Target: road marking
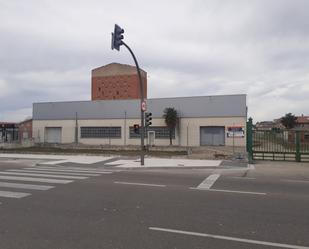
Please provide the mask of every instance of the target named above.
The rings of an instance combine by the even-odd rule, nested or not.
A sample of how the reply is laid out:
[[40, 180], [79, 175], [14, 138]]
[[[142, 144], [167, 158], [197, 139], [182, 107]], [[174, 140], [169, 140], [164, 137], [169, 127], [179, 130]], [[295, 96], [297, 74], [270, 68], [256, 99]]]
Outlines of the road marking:
[[284, 248], [297, 249], [309, 249], [309, 247], [307, 246], [303, 246], [295, 245], [280, 243], [271, 242], [256, 240], [239, 238], [237, 237], [233, 237], [218, 235], [203, 233], [194, 232], [179, 230], [163, 228], [155, 227], [149, 227], [149, 230], [159, 231], [164, 232], [180, 234], [189, 235], [195, 236], [212, 238], [213, 239], [226, 240], [239, 242], [252, 244], [269, 246], [276, 247]]
[[267, 195], [266, 193], [258, 192], [241, 191], [232, 190], [218, 189], [208, 189], [198, 188], [190, 187], [189, 189], [197, 190], [208, 191], [219, 192], [234, 193], [245, 194], [262, 195]]
[[0, 187], [15, 188], [27, 189], [36, 190], [48, 190], [54, 188], [54, 186], [40, 185], [24, 184], [18, 183], [4, 182], [0, 182]]
[[25, 197], [31, 195], [30, 193], [15, 192], [7, 191], [0, 191], [0, 197], [15, 198], [20, 198]]
[[166, 187], [166, 185], [152, 184], [141, 183], [131, 182], [126, 182], [116, 181], [113, 183], [120, 184], [135, 185], [145, 186], [160, 187]]
[[4, 176], [0, 175], [0, 179], [9, 180], [27, 181], [36, 182], [53, 183], [65, 184], [73, 182], [73, 180], [61, 180], [57, 179], [39, 178], [30, 177], [8, 176]]
[[41, 172], [43, 171], [31, 170], [5, 170], [8, 172], [23, 172], [28, 173], [26, 172], [33, 173], [42, 173], [62, 175], [66, 175], [81, 176], [100, 176], [100, 174], [81, 173], [65, 172], [61, 172], [47, 171]]
[[[90, 173], [89, 171], [85, 170], [74, 170], [61, 168], [61, 169], [50, 167], [33, 167], [29, 168], [23, 168], [25, 169], [38, 170], [45, 171], [49, 171], [53, 170], [51, 171], [66, 172], [74, 172], [79, 173], [77, 172], [84, 173]], [[111, 171], [91, 171], [91, 173], [108, 174], [114, 173]]]
[[281, 179], [281, 181], [288, 182], [303, 183], [309, 183], [309, 181], [307, 180], [300, 180], [286, 179]]
[[257, 178], [252, 177], [230, 177], [228, 178], [239, 179], [246, 179], [253, 180]]
[[[80, 167], [64, 166], [53, 166], [55, 167], [49, 166], [42, 166], [40, 167], [49, 168], [64, 169], [80, 170], [88, 171], [90, 172], [95, 171], [99, 171], [103, 170], [104, 172], [108, 171], [112, 171], [110, 169], [106, 169], [94, 168]], [[121, 170], [116, 170], [119, 171]]]
[[197, 186], [197, 189], [210, 189], [215, 182], [220, 176], [220, 174], [212, 174], [210, 175], [201, 183]]
[[69, 176], [60, 175], [44, 174], [43, 173], [39, 174], [31, 173], [25, 173], [9, 172], [0, 172], [0, 174], [10, 175], [25, 176], [37, 176], [42, 177], [59, 178], [76, 179], [86, 179], [89, 177], [75, 176], [71, 176], [67, 175]]
[[81, 167], [65, 166], [58, 166], [60, 165], [54, 166], [43, 165], [39, 165], [35, 167], [41, 168], [45, 168], [60, 169], [64, 169], [77, 170], [90, 171], [88, 172], [95, 171], [101, 171], [101, 170], [105, 171], [105, 168], [104, 170], [99, 168], [93, 168]]

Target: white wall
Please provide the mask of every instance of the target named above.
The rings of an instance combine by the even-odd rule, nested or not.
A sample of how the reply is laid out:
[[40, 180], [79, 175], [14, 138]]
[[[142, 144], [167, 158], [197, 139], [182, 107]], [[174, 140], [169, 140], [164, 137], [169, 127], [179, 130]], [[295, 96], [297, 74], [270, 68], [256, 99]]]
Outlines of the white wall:
[[[233, 138], [227, 136], [227, 130], [229, 126], [233, 126], [238, 125], [244, 127], [244, 131], [246, 128], [246, 117], [225, 117], [221, 118], [181, 118], [180, 123], [180, 144], [183, 146], [200, 146], [200, 126], [221, 126], [225, 127], [225, 145], [232, 146], [233, 144]], [[246, 146], [246, 133], [244, 138], [236, 137], [234, 139], [234, 146]]]
[[[140, 139], [129, 139], [129, 127], [140, 123], [140, 119], [110, 119], [108, 120], [78, 120], [79, 143], [94, 145], [140, 145]], [[225, 126], [225, 144], [230, 146], [233, 145], [233, 138], [227, 138], [227, 127], [230, 126], [238, 125], [246, 127], [246, 117], [223, 117], [221, 118], [181, 118], [179, 124], [180, 129], [176, 130], [175, 139], [173, 139], [173, 145], [190, 146], [200, 146], [200, 126]], [[33, 137], [35, 138], [35, 142], [44, 142], [45, 127], [62, 127], [62, 143], [73, 143], [75, 138], [75, 120], [33, 120]], [[84, 139], [86, 138], [80, 138], [80, 126], [120, 126], [122, 131], [122, 137], [117, 139], [117, 138], [106, 139], [98, 138]], [[155, 139], [155, 145], [160, 146], [169, 145], [169, 138], [165, 139]], [[246, 142], [246, 138], [236, 138], [235, 136], [234, 141], [235, 146], [245, 146]], [[164, 118], [160, 119], [152, 119], [152, 126], [165, 126]], [[126, 131], [124, 137], [124, 130]], [[145, 144], [147, 141], [145, 138]]]
[[62, 129], [62, 137], [61, 139], [62, 143], [70, 143], [74, 142], [75, 128], [75, 120], [43, 120], [37, 121], [39, 120], [33, 120], [33, 133], [34, 141], [38, 143], [42, 143], [45, 142], [45, 127], [61, 127]]

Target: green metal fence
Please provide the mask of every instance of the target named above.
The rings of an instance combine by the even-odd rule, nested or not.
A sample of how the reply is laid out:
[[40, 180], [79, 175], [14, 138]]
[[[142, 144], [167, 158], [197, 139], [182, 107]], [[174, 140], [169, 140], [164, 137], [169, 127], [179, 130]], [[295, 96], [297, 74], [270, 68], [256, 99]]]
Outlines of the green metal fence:
[[264, 130], [254, 129], [252, 123], [251, 117], [247, 123], [247, 150], [249, 157], [249, 161], [261, 159], [262, 160], [285, 160], [303, 162], [309, 162], [309, 130]]

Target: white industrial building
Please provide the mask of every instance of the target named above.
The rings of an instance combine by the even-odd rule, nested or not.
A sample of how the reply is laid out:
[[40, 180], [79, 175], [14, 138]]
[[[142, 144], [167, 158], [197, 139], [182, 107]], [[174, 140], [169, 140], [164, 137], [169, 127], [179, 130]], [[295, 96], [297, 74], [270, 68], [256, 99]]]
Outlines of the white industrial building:
[[[140, 100], [136, 99], [132, 100], [110, 100], [38, 103], [33, 103], [33, 136], [36, 143], [58, 143], [63, 144], [76, 143], [92, 145], [140, 145], [140, 136], [134, 133], [133, 124], [140, 124]], [[152, 125], [147, 131], [147, 135], [145, 139], [146, 144], [162, 146], [169, 145], [169, 133], [164, 120], [163, 115], [164, 109], [168, 107], [172, 107], [176, 109], [179, 115], [179, 121], [173, 135], [173, 145], [186, 146], [220, 145], [233, 146], [246, 146], [245, 132], [247, 111], [246, 102], [246, 95], [241, 94], [239, 95], [230, 95], [187, 97], [147, 99], [147, 111], [152, 113]]]

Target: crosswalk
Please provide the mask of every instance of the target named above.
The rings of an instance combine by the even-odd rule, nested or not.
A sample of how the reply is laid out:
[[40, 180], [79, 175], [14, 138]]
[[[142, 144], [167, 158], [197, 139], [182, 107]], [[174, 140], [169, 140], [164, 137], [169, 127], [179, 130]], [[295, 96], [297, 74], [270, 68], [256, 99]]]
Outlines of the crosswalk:
[[54, 188], [58, 185], [71, 183], [75, 181], [87, 179], [90, 177], [95, 177], [99, 176], [103, 174], [111, 174], [114, 172], [108, 170], [92, 168], [80, 167], [52, 166], [34, 166], [32, 167], [28, 167], [17, 169], [8, 169], [0, 172], [0, 201], [5, 198], [13, 198], [17, 199], [22, 198], [29, 196], [33, 194], [37, 191], [46, 191]]

